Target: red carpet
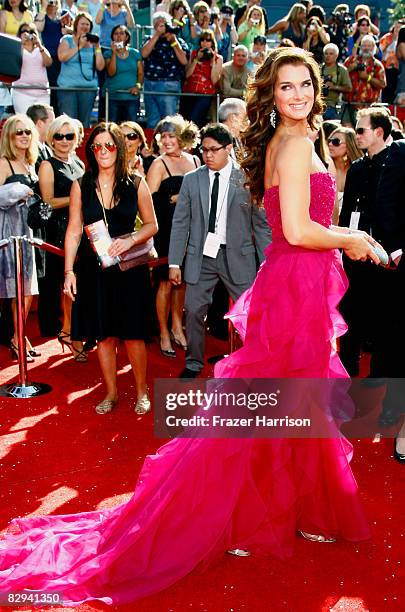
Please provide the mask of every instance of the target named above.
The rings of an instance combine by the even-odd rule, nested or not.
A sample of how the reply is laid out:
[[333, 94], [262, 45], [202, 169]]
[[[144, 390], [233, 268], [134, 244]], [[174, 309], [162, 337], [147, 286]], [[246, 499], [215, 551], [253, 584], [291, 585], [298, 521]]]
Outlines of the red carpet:
[[[130, 497], [144, 455], [153, 452], [162, 442], [153, 437], [153, 416], [138, 417], [133, 411], [135, 400], [132, 377], [126, 362], [124, 349], [120, 350], [119, 405], [110, 415], [95, 415], [94, 406], [102, 397], [103, 392], [95, 351], [90, 354], [88, 364], [76, 364], [68, 353], [62, 354], [56, 341], [45, 341], [35, 338], [35, 331], [31, 336], [34, 345], [40, 347], [43, 356], [29, 366], [30, 380], [50, 383], [54, 389], [50, 394], [30, 400], [0, 399], [0, 479], [1, 485], [0, 530], [4, 530], [12, 517], [35, 514], [68, 513], [115, 505]], [[353, 466], [372, 527], [372, 541], [358, 545], [342, 543], [318, 544], [298, 538], [294, 557], [285, 562], [259, 557], [239, 558], [226, 555], [220, 563], [204, 573], [194, 573], [164, 592], [130, 605], [110, 608], [98, 603], [82, 605], [80, 611], [116, 609], [124, 611], [173, 612], [195, 611], [206, 612], [253, 612], [267, 610], [272, 612], [403, 611], [405, 607], [405, 530], [404, 526], [405, 486], [405, 468], [392, 460], [392, 438], [374, 444], [370, 439], [356, 440]], [[183, 365], [183, 356], [179, 350], [176, 361], [161, 357], [156, 343], [149, 346], [149, 382], [152, 387], [153, 376], [176, 377]], [[17, 368], [4, 347], [0, 347], [1, 384], [16, 376]], [[209, 338], [206, 355], [223, 352], [226, 344]]]

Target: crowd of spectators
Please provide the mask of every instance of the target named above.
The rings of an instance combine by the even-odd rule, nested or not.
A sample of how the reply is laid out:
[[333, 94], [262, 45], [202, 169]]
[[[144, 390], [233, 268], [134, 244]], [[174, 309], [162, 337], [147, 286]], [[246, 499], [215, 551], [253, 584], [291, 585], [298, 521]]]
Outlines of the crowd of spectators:
[[[251, 0], [236, 9], [228, 2], [218, 6], [216, 0], [199, 0], [191, 7], [186, 0], [167, 0], [157, 5], [150, 28], [145, 27], [139, 50], [131, 44], [131, 30], [136, 24], [127, 0], [94, 0], [80, 1], [41, 0], [39, 12], [32, 14], [23, 0], [5, 0], [0, 14], [0, 32], [20, 36], [23, 48], [22, 76], [13, 84], [12, 93], [3, 85], [0, 91], [0, 111], [7, 109], [22, 112], [34, 101], [50, 103], [57, 114], [64, 113], [80, 120], [85, 127], [106, 117], [105, 100], [108, 89], [108, 118], [114, 121], [138, 121], [153, 129], [163, 117], [178, 112], [201, 127], [217, 116], [216, 96], [243, 98], [248, 83], [264, 60], [269, 49], [275, 45], [300, 47], [311, 52], [322, 68], [327, 102], [326, 119], [340, 117], [345, 125], [355, 126], [357, 110], [376, 101], [400, 104], [404, 101], [405, 18], [395, 21], [386, 33], [380, 31], [368, 5], [358, 4], [351, 15], [347, 4], [338, 4], [328, 15], [322, 6], [313, 4], [310, 0], [293, 4], [285, 17], [271, 24], [271, 12], [260, 6], [262, 0]], [[94, 108], [98, 91], [98, 117]]]

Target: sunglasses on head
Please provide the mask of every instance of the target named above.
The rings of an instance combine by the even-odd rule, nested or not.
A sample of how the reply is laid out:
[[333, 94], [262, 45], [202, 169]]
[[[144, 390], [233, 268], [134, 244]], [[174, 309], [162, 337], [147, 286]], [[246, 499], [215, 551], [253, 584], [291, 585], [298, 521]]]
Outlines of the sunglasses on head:
[[69, 133], [65, 134], [59, 133], [58, 132], [54, 134], [53, 139], [57, 141], [61, 141], [65, 139], [68, 141], [73, 141], [75, 138], [75, 133]]
[[133, 141], [140, 138], [139, 134], [135, 132], [125, 133], [124, 136], [125, 138], [131, 141]]
[[36, 31], [32, 30], [23, 30], [19, 33], [24, 34], [22, 33], [32, 34], [36, 34]]
[[373, 130], [373, 128], [369, 127], [356, 127], [355, 130], [356, 134], [361, 135], [363, 135], [366, 130]]
[[338, 146], [339, 146], [344, 142], [339, 139], [340, 138], [335, 137], [328, 140], [329, 145], [330, 144], [337, 147]]
[[90, 148], [95, 153], [99, 153], [104, 149], [111, 153], [115, 151], [117, 148], [114, 142], [108, 142], [106, 143], [93, 143]]
[[24, 133], [26, 136], [30, 136], [32, 133], [31, 129], [16, 129], [15, 134], [17, 136], [22, 136]]

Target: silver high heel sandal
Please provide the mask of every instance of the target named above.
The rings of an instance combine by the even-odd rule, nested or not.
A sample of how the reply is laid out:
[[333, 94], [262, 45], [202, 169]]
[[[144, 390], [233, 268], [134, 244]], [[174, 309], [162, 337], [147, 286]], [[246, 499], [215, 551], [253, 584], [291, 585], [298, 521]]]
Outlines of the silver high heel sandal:
[[311, 534], [300, 530], [299, 533], [306, 539], [310, 541], [324, 543], [332, 543], [336, 542], [336, 539], [332, 538], [327, 538], [326, 536], [320, 535]]

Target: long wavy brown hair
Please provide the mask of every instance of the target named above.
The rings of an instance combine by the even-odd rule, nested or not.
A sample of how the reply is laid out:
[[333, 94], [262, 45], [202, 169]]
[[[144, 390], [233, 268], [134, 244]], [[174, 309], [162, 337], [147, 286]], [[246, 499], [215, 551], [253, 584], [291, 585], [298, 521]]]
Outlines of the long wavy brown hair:
[[268, 143], [273, 136], [277, 127], [273, 128], [270, 122], [270, 114], [274, 107], [274, 90], [279, 70], [282, 66], [302, 64], [308, 68], [314, 89], [314, 104], [308, 116], [308, 123], [311, 128], [315, 128], [314, 118], [323, 112], [324, 106], [321, 96], [321, 75], [318, 65], [310, 53], [297, 48], [278, 48], [271, 51], [263, 65], [257, 70], [255, 80], [248, 85], [247, 98], [247, 114], [249, 121], [249, 127], [240, 135], [244, 146], [244, 158], [240, 161], [247, 178], [246, 185], [250, 190], [252, 202], [261, 207], [264, 193], [264, 178], [266, 150]]

